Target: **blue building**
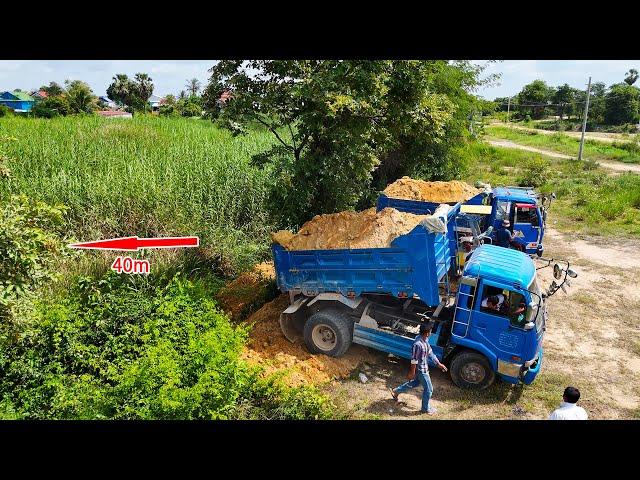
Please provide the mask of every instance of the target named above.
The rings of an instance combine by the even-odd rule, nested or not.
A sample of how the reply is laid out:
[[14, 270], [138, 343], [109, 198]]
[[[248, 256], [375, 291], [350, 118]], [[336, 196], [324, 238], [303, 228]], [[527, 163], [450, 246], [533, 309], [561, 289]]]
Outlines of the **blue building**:
[[32, 111], [31, 110], [35, 102], [35, 99], [25, 92], [20, 91], [16, 91], [10, 92], [6, 91], [1, 93], [0, 94], [0, 104], [4, 105], [19, 113]]

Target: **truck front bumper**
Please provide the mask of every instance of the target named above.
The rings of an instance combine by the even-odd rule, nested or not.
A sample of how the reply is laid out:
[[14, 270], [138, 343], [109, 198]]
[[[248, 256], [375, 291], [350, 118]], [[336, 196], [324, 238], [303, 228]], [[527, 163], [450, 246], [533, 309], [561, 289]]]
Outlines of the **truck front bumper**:
[[521, 375], [522, 381], [524, 384], [528, 385], [532, 383], [538, 374], [540, 370], [542, 364], [543, 358], [543, 350], [544, 349], [540, 348], [537, 359], [527, 368], [523, 366], [523, 371]]
[[523, 383], [527, 385], [532, 383], [539, 372], [542, 364], [543, 352], [541, 347], [536, 357], [531, 361], [524, 364], [519, 364], [501, 361], [498, 361], [498, 375], [506, 382], [513, 384], [518, 384]]

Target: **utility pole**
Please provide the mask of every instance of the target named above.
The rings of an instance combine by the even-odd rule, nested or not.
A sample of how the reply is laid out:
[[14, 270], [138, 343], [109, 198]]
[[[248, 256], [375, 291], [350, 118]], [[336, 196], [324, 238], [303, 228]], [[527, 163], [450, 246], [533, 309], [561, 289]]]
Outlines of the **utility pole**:
[[511, 97], [509, 97], [508, 102], [508, 106], [507, 119], [507, 123], [509, 123], [510, 115], [510, 109]]
[[578, 160], [581, 161], [582, 159], [584, 140], [586, 128], [588, 111], [589, 103], [590, 91], [591, 77], [589, 77], [587, 92], [583, 122], [581, 138], [578, 155]]

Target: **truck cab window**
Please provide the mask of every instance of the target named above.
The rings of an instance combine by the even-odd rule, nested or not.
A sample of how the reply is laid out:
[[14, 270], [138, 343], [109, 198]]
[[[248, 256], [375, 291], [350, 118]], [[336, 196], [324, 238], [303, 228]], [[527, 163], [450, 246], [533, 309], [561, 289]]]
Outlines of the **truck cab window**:
[[539, 226], [539, 221], [537, 212], [537, 208], [517, 208], [516, 213], [516, 217], [513, 223], [524, 224], [530, 224], [533, 226]]
[[509, 219], [510, 202], [506, 201], [498, 201], [496, 205], [496, 220], [497, 220], [501, 221], [505, 219]]
[[511, 325], [518, 327], [522, 327], [526, 322], [526, 301], [524, 297], [521, 293], [486, 285], [483, 291], [483, 299], [480, 308], [481, 311], [493, 315], [509, 318]]
[[508, 298], [508, 304], [505, 311], [510, 320], [510, 323], [514, 326], [519, 327], [523, 327], [526, 322], [526, 301], [524, 297], [521, 293], [507, 290], [505, 290], [505, 293]]

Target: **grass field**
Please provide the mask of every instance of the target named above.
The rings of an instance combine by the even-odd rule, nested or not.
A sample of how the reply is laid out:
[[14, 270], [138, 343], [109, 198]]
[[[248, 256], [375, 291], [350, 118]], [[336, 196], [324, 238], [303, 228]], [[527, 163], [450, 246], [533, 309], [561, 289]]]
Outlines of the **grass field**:
[[[559, 132], [551, 135], [530, 131], [518, 130], [507, 127], [489, 125], [484, 129], [488, 139], [505, 139], [521, 144], [535, 147], [577, 157], [579, 146], [579, 139], [568, 136]], [[631, 163], [640, 163], [640, 144], [633, 141], [624, 141], [608, 144], [594, 140], [586, 139], [584, 147], [583, 158], [590, 160], [610, 160]]]
[[255, 132], [245, 137], [232, 137], [228, 132], [217, 129], [209, 121], [138, 116], [130, 120], [117, 120], [92, 117], [70, 117], [47, 120], [40, 119], [4, 118], [0, 120], [0, 152], [7, 157], [11, 178], [0, 183], [0, 198], [15, 193], [23, 193], [49, 203], [62, 203], [69, 207], [69, 232], [79, 238], [110, 238], [119, 236], [200, 235], [204, 246], [215, 248], [217, 255], [224, 257], [222, 261], [238, 266], [254, 261], [259, 250], [264, 250], [271, 226], [264, 207], [268, 174], [250, 165], [251, 156], [268, 148], [273, 140], [269, 132]]

